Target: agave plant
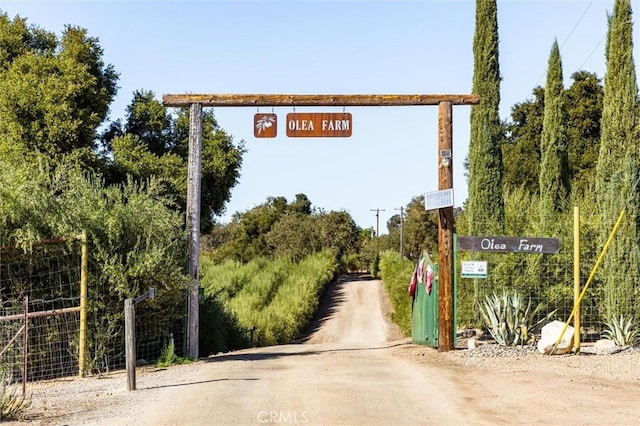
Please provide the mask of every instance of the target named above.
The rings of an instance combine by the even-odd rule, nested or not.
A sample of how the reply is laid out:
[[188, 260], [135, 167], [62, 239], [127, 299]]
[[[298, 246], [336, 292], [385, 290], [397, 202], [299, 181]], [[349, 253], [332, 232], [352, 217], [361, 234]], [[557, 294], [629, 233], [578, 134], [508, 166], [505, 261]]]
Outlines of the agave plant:
[[505, 291], [500, 297], [496, 292], [487, 296], [482, 304], [479, 303], [479, 308], [486, 326], [489, 332], [499, 345], [506, 346], [522, 345], [528, 343], [530, 338], [544, 322], [548, 320], [555, 314], [555, 310], [551, 312], [533, 324], [533, 322], [544, 305], [539, 305], [532, 309], [532, 303], [530, 298], [525, 306], [520, 294], [516, 291], [509, 293]]
[[604, 323], [605, 327], [604, 334], [605, 337], [611, 340], [618, 346], [632, 346], [638, 342], [640, 335], [640, 330], [635, 322], [633, 317], [629, 317], [626, 321], [623, 314], [618, 317], [610, 317], [610, 319]]

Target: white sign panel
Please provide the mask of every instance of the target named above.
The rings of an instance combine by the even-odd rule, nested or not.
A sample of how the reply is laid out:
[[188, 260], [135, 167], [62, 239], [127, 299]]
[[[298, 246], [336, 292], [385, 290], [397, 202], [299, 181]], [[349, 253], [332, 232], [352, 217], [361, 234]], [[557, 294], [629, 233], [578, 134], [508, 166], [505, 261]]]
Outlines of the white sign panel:
[[463, 261], [461, 274], [462, 278], [487, 278], [487, 261]]
[[453, 207], [454, 203], [453, 196], [453, 189], [448, 189], [444, 190], [436, 191], [425, 193], [425, 210], [433, 210], [448, 207]]

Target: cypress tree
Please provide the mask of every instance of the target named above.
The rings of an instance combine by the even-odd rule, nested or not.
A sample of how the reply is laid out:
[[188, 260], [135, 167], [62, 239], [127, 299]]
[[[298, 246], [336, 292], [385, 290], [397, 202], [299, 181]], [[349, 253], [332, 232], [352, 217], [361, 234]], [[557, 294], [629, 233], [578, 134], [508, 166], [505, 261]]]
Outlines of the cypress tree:
[[638, 195], [637, 182], [638, 147], [637, 138], [638, 90], [632, 52], [633, 48], [632, 35], [632, 12], [629, 0], [615, 0], [613, 15], [608, 17], [608, 29], [606, 49], [606, 69], [601, 127], [601, 141], [596, 174], [596, 197], [601, 210], [599, 244], [603, 247], [621, 210], [626, 209], [625, 217], [607, 254], [603, 259], [601, 275], [605, 297], [604, 316], [608, 319], [623, 314], [627, 315], [637, 313], [636, 308], [631, 306], [634, 294], [637, 290], [638, 268]]
[[[475, 32], [473, 42], [474, 66], [472, 92], [480, 96], [480, 104], [472, 107], [470, 117], [470, 139], [468, 163], [468, 197], [464, 213], [468, 219], [468, 231], [470, 235], [501, 235], [504, 229], [503, 172], [502, 147], [503, 133], [499, 117], [500, 85], [497, 10], [497, 0], [476, 0]], [[474, 308], [483, 298], [483, 287], [497, 288], [498, 286], [493, 277], [488, 280], [473, 280]], [[475, 258], [491, 261], [491, 256], [486, 254]], [[479, 311], [475, 310], [475, 320], [480, 321]]]
[[545, 102], [543, 126], [541, 141], [541, 160], [539, 180], [540, 190], [540, 209], [541, 229], [545, 232], [551, 232], [555, 213], [563, 210], [563, 206], [569, 191], [569, 181], [567, 147], [567, 116], [564, 97], [562, 66], [557, 40], [553, 44], [549, 58], [545, 94]]
[[470, 235], [484, 235], [502, 232], [504, 217], [504, 205], [502, 187], [503, 164], [501, 146], [503, 135], [499, 115], [500, 89], [500, 74], [498, 58], [497, 0], [476, 0], [475, 34], [473, 42], [474, 68], [472, 92], [480, 96], [480, 104], [472, 107], [470, 121], [469, 174], [468, 182], [469, 192], [466, 209], [468, 215]]

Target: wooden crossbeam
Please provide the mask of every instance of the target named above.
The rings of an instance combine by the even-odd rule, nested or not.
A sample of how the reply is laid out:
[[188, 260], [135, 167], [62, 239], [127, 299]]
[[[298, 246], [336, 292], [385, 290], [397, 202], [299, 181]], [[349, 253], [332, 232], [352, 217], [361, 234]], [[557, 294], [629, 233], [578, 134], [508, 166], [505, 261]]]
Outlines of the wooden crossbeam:
[[163, 103], [164, 107], [187, 107], [193, 104], [200, 104], [204, 107], [246, 107], [269, 106], [273, 107], [280, 106], [404, 106], [437, 105], [443, 102], [450, 102], [454, 105], [474, 105], [480, 102], [479, 95], [469, 94], [442, 94], [438, 95], [424, 94], [377, 94], [330, 95], [270, 94], [163, 94]]

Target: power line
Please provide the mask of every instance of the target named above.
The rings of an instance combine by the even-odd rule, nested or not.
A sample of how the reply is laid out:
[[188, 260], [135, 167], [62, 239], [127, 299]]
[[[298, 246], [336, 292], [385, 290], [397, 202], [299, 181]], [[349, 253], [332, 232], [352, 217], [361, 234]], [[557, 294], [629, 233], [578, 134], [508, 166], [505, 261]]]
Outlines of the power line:
[[[581, 22], [594, 1], [595, 0], [591, 0], [576, 23], [573, 27], [568, 35], [564, 41], [559, 47], [559, 51], [562, 52], [562, 50], [573, 34]], [[546, 74], [546, 69], [536, 83], [535, 86], [538, 86], [545, 76]], [[591, 53], [587, 59], [588, 60], [593, 53], [602, 42], [602, 39]], [[582, 68], [583, 64], [580, 68]]]
[[591, 57], [600, 46], [607, 36], [607, 34], [605, 34], [594, 48], [587, 57], [580, 67], [581, 70], [589, 60]]
[[591, 0], [582, 14], [574, 26], [565, 40], [560, 47], [561, 52], [564, 46], [571, 37], [578, 26], [582, 20], [593, 3], [594, 0]]

